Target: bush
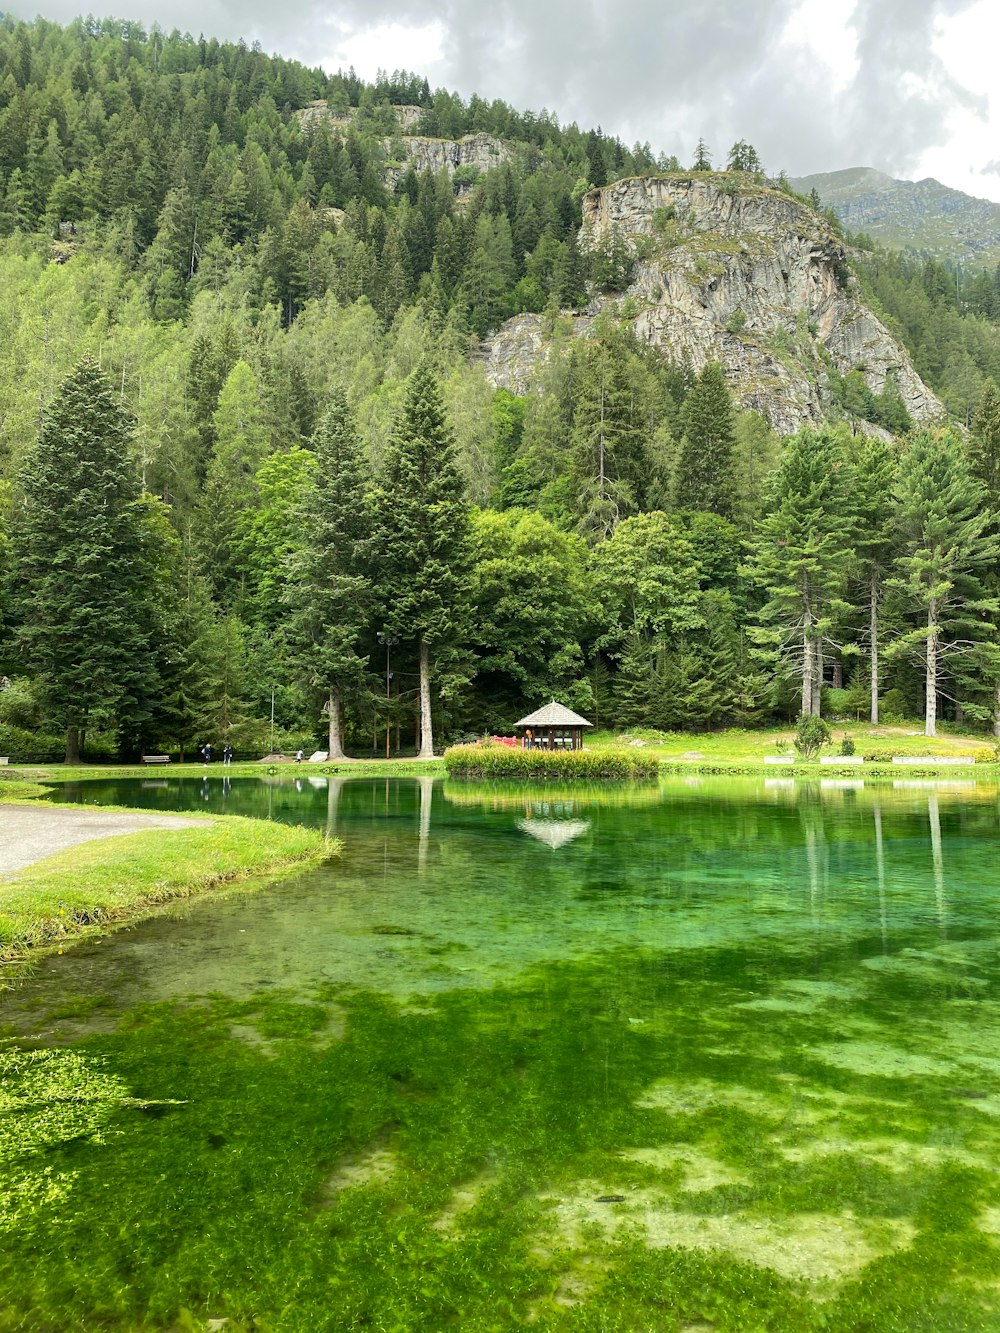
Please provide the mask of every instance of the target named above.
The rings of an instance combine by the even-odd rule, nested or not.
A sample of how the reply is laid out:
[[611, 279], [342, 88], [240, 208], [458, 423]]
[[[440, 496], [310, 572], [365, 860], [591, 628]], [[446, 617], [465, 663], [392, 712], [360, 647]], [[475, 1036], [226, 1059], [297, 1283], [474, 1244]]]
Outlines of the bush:
[[737, 308], [731, 315], [726, 324], [726, 328], [729, 333], [736, 335], [742, 333], [747, 324], [747, 316], [745, 312], [742, 308]]
[[539, 749], [530, 750], [493, 745], [454, 746], [444, 752], [445, 767], [450, 776], [485, 778], [507, 778], [581, 780], [632, 780], [655, 779], [660, 771], [657, 757], [626, 750], [606, 750], [550, 751]]
[[801, 718], [798, 725], [795, 741], [795, 748], [800, 758], [809, 761], [817, 757], [822, 747], [830, 742], [831, 736], [829, 726], [820, 716], [808, 715]]
[[856, 752], [856, 748], [854, 740], [850, 736], [846, 735], [842, 738], [840, 749], [841, 756], [853, 756]]
[[881, 720], [888, 723], [897, 723], [905, 721], [908, 714], [906, 697], [901, 689], [894, 688], [887, 691], [881, 698], [879, 711]]
[[58, 762], [64, 759], [66, 750], [65, 736], [46, 735], [35, 731], [8, 725], [0, 725], [0, 754], [8, 755], [13, 763], [45, 763]]

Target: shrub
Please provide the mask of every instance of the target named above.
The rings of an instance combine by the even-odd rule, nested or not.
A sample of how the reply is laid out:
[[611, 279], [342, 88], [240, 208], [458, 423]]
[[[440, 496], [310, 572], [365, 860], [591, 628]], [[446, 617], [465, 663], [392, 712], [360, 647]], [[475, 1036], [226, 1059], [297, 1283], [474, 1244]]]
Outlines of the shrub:
[[656, 778], [660, 772], [657, 757], [627, 750], [567, 751], [528, 750], [503, 746], [470, 745], [452, 747], [444, 752], [445, 767], [450, 776], [485, 778], [506, 778], [580, 780], [643, 780]]
[[65, 757], [66, 745], [64, 736], [47, 735], [35, 731], [8, 725], [0, 725], [0, 754], [8, 755], [13, 763], [47, 763], [60, 761]]
[[729, 333], [736, 335], [742, 333], [746, 326], [747, 322], [747, 316], [745, 312], [742, 308], [737, 308], [730, 316], [726, 324], [726, 328]]
[[856, 748], [854, 740], [850, 736], [846, 735], [842, 738], [840, 749], [841, 756], [853, 756], [856, 752]]
[[831, 736], [829, 726], [820, 716], [808, 715], [801, 718], [798, 725], [795, 741], [795, 748], [800, 758], [809, 761], [817, 757], [823, 746], [830, 742]]

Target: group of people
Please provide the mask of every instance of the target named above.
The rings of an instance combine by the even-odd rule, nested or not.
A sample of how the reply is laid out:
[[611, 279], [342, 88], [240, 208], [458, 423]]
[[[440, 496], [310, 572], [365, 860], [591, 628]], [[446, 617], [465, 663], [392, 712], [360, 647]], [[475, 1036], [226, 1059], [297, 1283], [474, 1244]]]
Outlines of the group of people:
[[[233, 747], [227, 743], [222, 749], [222, 761], [224, 766], [229, 766], [234, 756]], [[205, 763], [209, 764], [212, 760], [213, 746], [210, 744], [205, 744], [200, 751]]]

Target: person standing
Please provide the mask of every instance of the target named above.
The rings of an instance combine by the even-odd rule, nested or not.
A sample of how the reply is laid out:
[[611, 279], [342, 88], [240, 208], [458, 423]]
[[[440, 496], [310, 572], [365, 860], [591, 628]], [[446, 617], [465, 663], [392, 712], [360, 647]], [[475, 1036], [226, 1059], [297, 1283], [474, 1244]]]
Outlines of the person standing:
[[207, 764], [211, 762], [212, 756], [212, 745], [207, 743], [203, 748], [202, 753], [204, 761]]
[[230, 766], [232, 761], [234, 752], [232, 746], [227, 742], [223, 749], [223, 762], [224, 766]]

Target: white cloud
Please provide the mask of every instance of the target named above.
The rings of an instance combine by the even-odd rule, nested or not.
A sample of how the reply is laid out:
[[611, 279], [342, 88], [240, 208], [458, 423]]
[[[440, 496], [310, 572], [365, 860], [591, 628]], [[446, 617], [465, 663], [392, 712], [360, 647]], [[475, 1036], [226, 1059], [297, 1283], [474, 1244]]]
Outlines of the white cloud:
[[442, 64], [446, 45], [445, 25], [438, 19], [424, 24], [413, 24], [391, 21], [352, 31], [347, 24], [337, 23], [336, 45], [318, 61], [327, 71], [346, 70], [353, 66], [359, 76], [372, 81], [379, 68], [391, 72], [398, 69], [412, 70], [427, 76], [432, 85]]

